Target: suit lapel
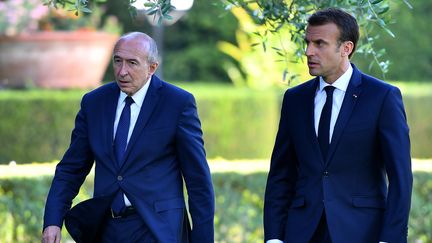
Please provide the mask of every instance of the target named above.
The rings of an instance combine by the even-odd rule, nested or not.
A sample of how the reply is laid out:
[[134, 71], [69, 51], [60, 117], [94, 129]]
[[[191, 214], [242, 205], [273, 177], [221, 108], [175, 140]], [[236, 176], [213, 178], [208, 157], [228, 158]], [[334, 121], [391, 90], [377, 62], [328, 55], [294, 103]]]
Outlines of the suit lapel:
[[345, 94], [341, 109], [338, 116], [333, 132], [332, 140], [330, 144], [327, 158], [326, 163], [330, 161], [332, 156], [335, 151], [341, 135], [350, 117], [360, 95], [362, 90], [361, 85], [361, 74], [359, 70], [353, 65], [353, 73]]
[[315, 78], [311, 84], [307, 92], [305, 101], [306, 103], [306, 119], [303, 121], [307, 121], [307, 131], [308, 137], [312, 137], [312, 148], [313, 152], [317, 155], [318, 158], [321, 158], [322, 163], [324, 163], [321, 152], [315, 129], [314, 118], [314, 106], [315, 106], [314, 102], [316, 93], [319, 83], [319, 78]]
[[[108, 154], [112, 161], [116, 161], [115, 154], [114, 156], [113, 141], [114, 141], [113, 134], [114, 124], [118, 99], [120, 93], [120, 89], [118, 87], [116, 83], [112, 83], [111, 88], [109, 91], [110, 92], [107, 96], [104, 107], [104, 113], [102, 114], [106, 114], [107, 119], [102, 119], [103, 129], [103, 136], [105, 136], [103, 141], [106, 141], [106, 146]], [[116, 166], [119, 163], [115, 162]]]
[[150, 118], [158, 102], [160, 97], [159, 90], [162, 86], [162, 81], [153, 74], [150, 85], [145, 98], [142, 106], [137, 120], [133, 131], [131, 137], [129, 141], [122, 165], [124, 165], [124, 163], [127, 159], [129, 155], [131, 150], [135, 144], [142, 131], [146, 125]]

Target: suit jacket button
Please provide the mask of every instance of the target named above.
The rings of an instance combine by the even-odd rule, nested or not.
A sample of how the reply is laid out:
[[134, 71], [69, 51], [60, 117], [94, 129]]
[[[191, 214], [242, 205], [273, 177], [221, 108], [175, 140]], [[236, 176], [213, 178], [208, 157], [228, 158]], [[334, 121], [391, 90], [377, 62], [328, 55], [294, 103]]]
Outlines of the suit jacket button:
[[324, 177], [328, 177], [329, 176], [329, 172], [328, 171], [324, 171], [323, 174]]
[[122, 181], [123, 179], [123, 177], [122, 176], [118, 176], [117, 179], [118, 181]]

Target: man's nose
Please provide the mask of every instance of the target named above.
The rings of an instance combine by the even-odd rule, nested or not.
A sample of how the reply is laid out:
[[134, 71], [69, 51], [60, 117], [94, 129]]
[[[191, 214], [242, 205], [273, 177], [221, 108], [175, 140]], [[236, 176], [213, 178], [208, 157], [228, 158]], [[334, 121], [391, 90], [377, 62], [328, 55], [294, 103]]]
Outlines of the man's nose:
[[311, 45], [307, 45], [306, 47], [305, 54], [306, 56], [310, 56], [314, 55], [314, 49]]
[[119, 75], [123, 77], [127, 75], [128, 73], [127, 65], [124, 64], [126, 63], [122, 63], [119, 70]]

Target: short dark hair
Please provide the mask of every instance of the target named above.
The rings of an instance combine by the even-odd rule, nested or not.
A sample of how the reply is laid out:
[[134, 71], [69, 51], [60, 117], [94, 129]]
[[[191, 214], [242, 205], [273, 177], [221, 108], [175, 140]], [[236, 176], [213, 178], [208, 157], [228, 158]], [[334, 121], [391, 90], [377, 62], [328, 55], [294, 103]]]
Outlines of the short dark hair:
[[349, 57], [353, 54], [356, 48], [359, 37], [359, 27], [356, 20], [353, 16], [342, 10], [337, 8], [326, 8], [328, 9], [319, 10], [309, 17], [308, 21], [308, 25], [313, 26], [318, 26], [330, 23], [334, 23], [338, 28], [340, 32], [339, 40], [340, 42], [349, 41], [353, 42], [354, 45], [353, 50]]

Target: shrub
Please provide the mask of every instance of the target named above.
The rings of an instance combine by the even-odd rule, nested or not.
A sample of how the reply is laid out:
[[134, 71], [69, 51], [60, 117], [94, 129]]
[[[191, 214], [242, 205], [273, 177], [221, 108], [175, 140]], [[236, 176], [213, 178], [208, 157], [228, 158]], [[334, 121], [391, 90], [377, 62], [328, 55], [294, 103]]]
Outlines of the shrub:
[[4, 91], [0, 96], [0, 117], [2, 117], [0, 124], [0, 163], [5, 163], [13, 160], [21, 162], [42, 161], [51, 161], [59, 158], [64, 152], [70, 140], [70, 133], [74, 122], [74, 118], [79, 106], [79, 102], [83, 92], [66, 92], [64, 93], [57, 91], [50, 92], [46, 91], [34, 91], [30, 92], [22, 91]]
[[[180, 85], [195, 95], [204, 134], [205, 146], [208, 158], [222, 157], [228, 159], [246, 159], [269, 158], [272, 150], [279, 120], [279, 114], [283, 90], [253, 90], [246, 88], [235, 88], [229, 85], [213, 84], [189, 84], [181, 83]], [[85, 91], [0, 91], [0, 164], [14, 160], [21, 164], [36, 161], [51, 161], [60, 159], [69, 144], [75, 116], [79, 108], [79, 102]], [[416, 158], [432, 158], [432, 151], [429, 147], [432, 142], [432, 113], [426, 112], [432, 105], [432, 98], [431, 85], [419, 84], [395, 83], [402, 88], [410, 129], [412, 148], [412, 156]]]
[[[212, 174], [216, 197], [215, 234], [215, 241], [220, 242], [263, 242], [262, 212], [264, 192], [267, 172], [258, 172], [247, 174], [232, 172], [224, 172]], [[2, 225], [0, 229], [0, 242], [36, 242], [40, 241], [42, 222], [43, 208], [51, 180], [51, 176], [32, 176], [34, 177], [22, 178], [18, 177], [0, 178], [0, 221]], [[424, 242], [432, 242], [432, 208], [430, 204], [432, 192], [432, 173], [416, 172], [414, 176], [414, 185], [409, 226], [409, 238], [411, 243], [418, 239]], [[86, 181], [79, 194], [74, 202], [81, 201], [92, 196], [92, 179], [91, 175]], [[63, 238], [65, 242], [70, 237], [63, 229]]]
[[410, 133], [412, 152], [413, 157], [420, 158], [428, 158], [432, 157], [432, 152], [431, 148], [432, 140], [432, 127], [431, 123], [432, 119], [432, 112], [427, 112], [432, 106], [432, 96], [414, 96], [406, 95], [404, 98], [404, 104], [405, 104], [408, 122], [410, 129]]

